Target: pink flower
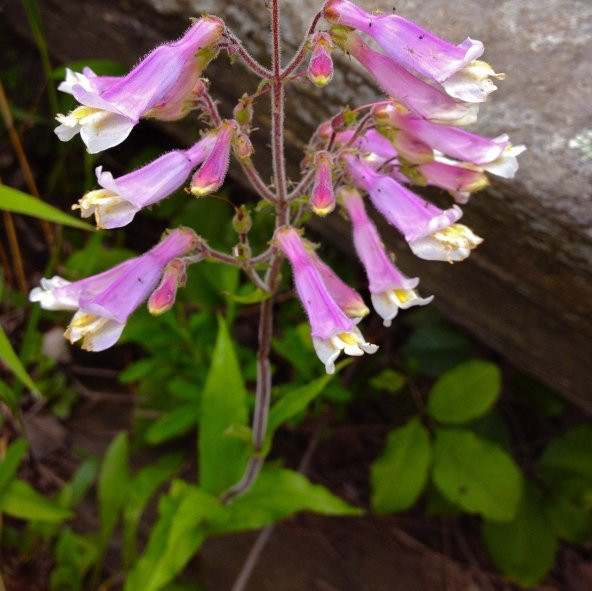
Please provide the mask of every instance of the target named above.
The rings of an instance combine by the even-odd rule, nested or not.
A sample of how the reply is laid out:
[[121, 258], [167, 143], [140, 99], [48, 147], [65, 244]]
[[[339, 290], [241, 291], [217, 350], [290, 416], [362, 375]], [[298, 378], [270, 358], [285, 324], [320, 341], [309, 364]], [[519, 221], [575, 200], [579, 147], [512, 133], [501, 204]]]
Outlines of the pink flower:
[[506, 133], [494, 139], [487, 138], [456, 127], [444, 125], [438, 125], [409, 113], [402, 112], [400, 107], [391, 104], [378, 106], [374, 111], [377, 121], [404, 131], [442, 153], [459, 160], [472, 163], [493, 174], [507, 178], [513, 178], [518, 168], [517, 156], [525, 150], [525, 146], [512, 146]]
[[82, 217], [86, 218], [94, 214], [99, 228], [111, 229], [121, 227], [130, 223], [139, 210], [162, 200], [181, 187], [186, 181], [193, 169], [207, 158], [217, 140], [213, 134], [207, 134], [189, 150], [169, 152], [137, 170], [114, 179], [110, 172], [102, 170], [102, 166], [96, 167], [96, 176], [101, 189], [91, 191], [85, 194], [74, 208], [80, 209]]
[[335, 206], [335, 198], [333, 189], [331, 169], [332, 162], [332, 158], [330, 153], [326, 151], [318, 151], [315, 157], [315, 171], [313, 187], [310, 201], [313, 212], [320, 216], [325, 216], [334, 210]]
[[355, 33], [339, 30], [333, 32], [334, 41], [359, 61], [362, 66], [371, 74], [386, 93], [423, 117], [437, 123], [452, 123], [456, 125], [468, 125], [476, 121], [479, 109], [478, 104], [458, 102], [445, 93], [426, 82], [416, 77], [390, 58], [373, 50]]
[[319, 32], [314, 37], [312, 41], [312, 53], [308, 67], [308, 75], [311, 81], [316, 85], [320, 87], [324, 86], [332, 80], [333, 76], [333, 62], [331, 56], [331, 52], [333, 45], [329, 34], [325, 32]]
[[324, 12], [325, 18], [335, 24], [352, 27], [366, 34], [374, 40], [389, 57], [405, 68], [443, 85], [449, 95], [468, 102], [483, 102], [496, 88], [489, 76], [503, 79], [504, 74], [496, 74], [487, 62], [477, 61], [484, 51], [482, 42], [468, 38], [461, 45], [456, 46], [436, 36], [412, 22], [400, 16], [392, 14], [384, 15], [368, 13], [347, 0], [331, 0], [325, 5]]
[[32, 290], [29, 297], [31, 302], [40, 302], [42, 308], [50, 310], [77, 310], [65, 334], [71, 343], [83, 339], [82, 348], [91, 351], [101, 351], [110, 347], [118, 340], [130, 315], [141, 303], [145, 301], [157, 285], [164, 270], [169, 262], [195, 248], [198, 239], [193, 231], [186, 229], [177, 229], [170, 232], [162, 241], [149, 251], [142, 255], [124, 262], [102, 273], [71, 283], [58, 276], [48, 279], [42, 279], [41, 286]]
[[425, 305], [431, 302], [434, 297], [421, 298], [415, 290], [419, 282], [418, 278], [407, 278], [396, 267], [386, 252], [375, 225], [369, 218], [366, 212], [362, 198], [357, 190], [350, 188], [342, 188], [339, 193], [340, 200], [348, 211], [352, 223], [354, 243], [358, 255], [364, 266], [368, 280], [373, 306], [377, 313], [382, 317], [385, 326], [390, 326], [393, 318], [397, 315], [399, 308], [405, 309], [415, 305]]
[[[81, 105], [66, 116], [59, 114], [56, 119], [62, 124], [55, 129], [56, 133], [62, 141], [67, 141], [79, 132], [90, 153], [96, 153], [123, 142], [142, 116], [150, 116], [151, 109], [164, 108], [166, 98], [173, 99], [171, 93], [192, 87], [188, 72], [196, 59], [196, 54], [216, 42], [224, 32], [223, 22], [214, 17], [204, 17], [195, 23], [180, 40], [157, 47], [125, 76], [115, 80], [104, 88], [97, 81], [87, 77], [88, 83], [81, 80], [76, 85], [71, 78], [61, 89], [71, 92]], [[178, 100], [176, 93], [174, 100]]]
[[335, 373], [335, 361], [342, 351], [349, 355], [360, 356], [365, 352], [371, 354], [377, 350], [376, 346], [366, 342], [354, 322], [341, 309], [331, 295], [316, 266], [312, 261], [304, 244], [297, 231], [292, 228], [281, 228], [276, 232], [275, 239], [279, 247], [288, 259], [291, 265], [297, 292], [308, 316], [314, 348], [319, 358], [325, 365], [327, 373]]
[[204, 196], [218, 189], [222, 186], [228, 170], [231, 144], [234, 135], [238, 128], [238, 124], [233, 120], [224, 120], [217, 132], [215, 145], [199, 169], [192, 178], [190, 190], [192, 194], [199, 197]]
[[470, 254], [471, 249], [483, 241], [464, 225], [454, 223], [462, 216], [462, 211], [456, 205], [447, 210], [443, 210], [426, 201], [393, 179], [375, 172], [372, 167], [353, 156], [346, 156], [347, 170], [354, 184], [367, 192], [374, 205], [389, 222], [399, 229], [412, 250], [420, 258], [453, 262], [462, 260]]
[[416, 169], [425, 179], [427, 184], [439, 187], [447, 190], [454, 196], [456, 201], [460, 203], [466, 203], [470, 194], [489, 186], [489, 182], [485, 173], [481, 171], [456, 165], [453, 161], [444, 162], [438, 161], [435, 161], [419, 165]]

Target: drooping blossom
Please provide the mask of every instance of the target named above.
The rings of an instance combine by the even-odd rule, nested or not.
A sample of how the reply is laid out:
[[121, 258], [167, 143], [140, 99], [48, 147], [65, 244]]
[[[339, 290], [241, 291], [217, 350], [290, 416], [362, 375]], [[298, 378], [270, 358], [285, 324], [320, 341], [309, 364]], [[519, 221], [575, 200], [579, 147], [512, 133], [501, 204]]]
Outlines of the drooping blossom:
[[374, 115], [378, 122], [404, 131], [420, 140], [434, 149], [446, 155], [461, 161], [472, 163], [493, 174], [507, 178], [513, 178], [518, 168], [517, 156], [525, 150], [524, 146], [512, 146], [507, 135], [504, 134], [492, 139], [450, 125], [438, 125], [409, 113], [402, 112], [398, 105], [388, 104], [382, 104], [374, 109]]
[[329, 83], [332, 79], [334, 74], [331, 53], [333, 46], [330, 35], [325, 32], [319, 32], [313, 38], [311, 42], [312, 46], [312, 51], [308, 66], [308, 77], [317, 86], [322, 87]]
[[325, 216], [334, 210], [335, 206], [335, 199], [333, 187], [331, 168], [332, 162], [332, 158], [330, 153], [326, 151], [318, 151], [315, 156], [314, 171], [315, 169], [314, 180], [310, 202], [313, 212], [320, 216]]
[[343, 187], [339, 193], [339, 199], [348, 211], [352, 224], [354, 244], [358, 255], [365, 269], [373, 307], [382, 318], [385, 326], [390, 326], [393, 318], [397, 315], [399, 308], [405, 309], [417, 305], [426, 305], [432, 301], [433, 297], [421, 298], [415, 289], [419, 282], [419, 278], [408, 278], [402, 274], [389, 257], [381, 240], [377, 228], [367, 215], [362, 198], [357, 190], [349, 187]]
[[486, 174], [482, 170], [463, 167], [452, 161], [445, 162], [437, 160], [432, 162], [427, 163], [417, 166], [416, 171], [426, 180], [426, 184], [438, 187], [446, 190], [450, 192], [458, 203], [466, 203], [471, 193], [481, 190], [489, 186], [489, 181]]
[[483, 54], [484, 48], [482, 42], [468, 38], [457, 46], [446, 41], [401, 16], [392, 14], [370, 14], [348, 0], [331, 0], [324, 6], [324, 17], [332, 23], [351, 27], [360, 31], [372, 38], [389, 57], [405, 68], [443, 85], [449, 95], [464, 101], [477, 103], [482, 102], [497, 88], [489, 77], [504, 78], [503, 74], [496, 74], [486, 62], [476, 60]]
[[352, 32], [337, 28], [332, 31], [334, 41], [337, 45], [357, 59], [389, 96], [399, 101], [419, 115], [435, 123], [461, 125], [468, 125], [475, 122], [477, 118], [479, 107], [478, 103], [459, 102], [444, 92], [413, 75], [392, 59], [371, 49], [358, 35]]
[[61, 141], [68, 141], [79, 132], [90, 153], [96, 153], [123, 142], [142, 117], [147, 116], [152, 109], [165, 108], [164, 99], [168, 96], [176, 101], [180, 99], [176, 93], [174, 97], [170, 94], [174, 89], [191, 88], [187, 71], [192, 67], [196, 54], [216, 42], [223, 33], [224, 26], [220, 19], [208, 16], [200, 19], [192, 25], [180, 40], [157, 47], [126, 75], [101, 88], [87, 76], [88, 83], [71, 84], [69, 89], [81, 105], [67, 115], [58, 115], [59, 126], [55, 130]]
[[367, 192], [372, 202], [389, 223], [393, 224], [403, 235], [414, 254], [423, 259], [456, 262], [465, 259], [470, 253], [471, 249], [483, 241], [464, 225], [456, 223], [463, 213], [456, 204], [451, 209], [443, 210], [426, 201], [390, 177], [378, 173], [368, 164], [353, 156], [346, 156], [347, 170], [353, 184]]
[[358, 356], [376, 351], [378, 347], [365, 341], [355, 322], [345, 314], [332, 297], [319, 271], [312, 261], [304, 244], [297, 231], [292, 228], [280, 228], [274, 236], [278, 246], [288, 259], [292, 268], [296, 290], [308, 316], [314, 348], [319, 358], [325, 365], [327, 373], [334, 373], [336, 360], [342, 351], [349, 355]]
[[224, 120], [217, 131], [215, 144], [205, 160], [193, 177], [191, 181], [190, 190], [192, 194], [199, 197], [204, 196], [218, 189], [222, 186], [228, 170], [229, 164], [231, 144], [234, 135], [238, 128], [238, 124], [233, 120]]
[[157, 288], [153, 291], [148, 300], [148, 309], [151, 314], [156, 315], [160, 315], [171, 309], [175, 302], [178, 287], [184, 286], [187, 278], [186, 271], [186, 263], [180, 259], [174, 259], [168, 263], [163, 272], [161, 281]]
[[122, 227], [130, 223], [137, 212], [143, 208], [156, 203], [167, 197], [183, 185], [194, 168], [204, 161], [213, 148], [216, 141], [215, 135], [207, 134], [191, 148], [185, 151], [176, 150], [165, 154], [135, 171], [114, 179], [110, 172], [102, 170], [102, 166], [96, 167], [96, 176], [101, 189], [91, 191], [85, 194], [74, 208], [81, 209], [81, 216], [85, 218], [95, 214], [97, 227], [108, 229]]
[[160, 243], [144, 254], [124, 262], [102, 273], [72, 283], [58, 276], [41, 280], [41, 286], [32, 290], [29, 297], [31, 302], [39, 302], [44, 309], [53, 310], [69, 310], [76, 311], [65, 334], [72, 344], [82, 338], [82, 348], [91, 351], [101, 351], [112, 346], [119, 338], [131, 313], [146, 300], [157, 285], [166, 266], [174, 259], [187, 253], [196, 247], [198, 239], [194, 232], [188, 229], [176, 229], [167, 234]]

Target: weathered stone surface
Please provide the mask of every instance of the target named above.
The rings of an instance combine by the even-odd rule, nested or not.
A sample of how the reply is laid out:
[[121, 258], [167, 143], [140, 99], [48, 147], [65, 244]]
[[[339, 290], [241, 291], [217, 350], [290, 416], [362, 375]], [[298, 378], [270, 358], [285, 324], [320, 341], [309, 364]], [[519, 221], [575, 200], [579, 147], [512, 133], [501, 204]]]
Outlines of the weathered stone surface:
[[[458, 43], [468, 35], [486, 42], [486, 60], [509, 76], [483, 108], [477, 130], [492, 135], [508, 132], [514, 143], [524, 143], [530, 148], [521, 158], [521, 169], [514, 182], [495, 182], [493, 189], [477, 196], [466, 208], [466, 220], [487, 240], [468, 262], [453, 267], [414, 260], [390, 231], [385, 239], [395, 247], [404, 270], [421, 274], [424, 291], [435, 293], [443, 311], [520, 366], [524, 367], [584, 406], [591, 408], [592, 354], [592, 215], [590, 183], [592, 176], [592, 4], [586, 0], [490, 0], [447, 2], [441, 0], [396, 2], [397, 12]], [[60, 62], [100, 56], [130, 63], [161, 40], [177, 37], [189, 18], [205, 10], [222, 16], [256, 56], [265, 59], [268, 15], [263, 0], [237, 3], [214, 0], [129, 0], [107, 5], [97, 0], [39, 0], [50, 47]], [[291, 168], [295, 172], [301, 148], [311, 128], [345, 101], [354, 106], [380, 96], [366, 75], [343, 58], [334, 83], [320, 91], [299, 83], [291, 93], [292, 103], [287, 118]], [[256, 84], [239, 65], [230, 70], [224, 57], [208, 73], [225, 114], [247, 84]], [[323, 3], [319, 0], [284, 1], [285, 55], [292, 54], [310, 20]], [[334, 215], [320, 227], [347, 248], [349, 231]], [[258, 119], [257, 145], [262, 165], [269, 163], [265, 151], [268, 118], [263, 112]], [[15, 27], [28, 34], [20, 3], [12, 0], [4, 10]], [[392, 11], [396, 5], [382, 0], [359, 1], [365, 8]]]

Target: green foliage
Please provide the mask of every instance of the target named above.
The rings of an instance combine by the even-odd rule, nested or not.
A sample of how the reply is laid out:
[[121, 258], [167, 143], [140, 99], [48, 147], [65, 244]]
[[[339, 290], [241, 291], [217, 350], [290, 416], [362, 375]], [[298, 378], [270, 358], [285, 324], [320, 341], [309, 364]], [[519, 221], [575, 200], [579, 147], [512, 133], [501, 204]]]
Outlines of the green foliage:
[[202, 395], [199, 437], [199, 451], [200, 483], [205, 491], [215, 494], [222, 493], [241, 477], [247, 459], [248, 449], [240, 439], [228, 436], [227, 431], [232, 424], [247, 425], [247, 406], [246, 391], [232, 340], [225, 321], [219, 317], [219, 329], [211, 365]]
[[555, 538], [544, 517], [540, 494], [533, 485], [528, 484], [525, 488], [518, 510], [513, 520], [507, 523], [485, 522], [483, 528], [483, 538], [486, 546], [496, 566], [507, 576], [524, 587], [530, 587], [540, 581], [552, 567], [557, 546]]
[[489, 362], [478, 360], [471, 360], [460, 364], [444, 373], [437, 381], [431, 389], [427, 407], [431, 415], [441, 423], [450, 424], [462, 424], [482, 416], [492, 407], [500, 393], [501, 385], [501, 375], [497, 366]]
[[402, 511], [407, 509], [413, 505], [423, 490], [426, 484], [431, 457], [431, 446], [428, 431], [416, 417], [406, 425], [389, 433], [384, 451], [380, 457], [374, 461], [371, 467], [372, 499], [372, 506], [377, 513], [385, 513]]
[[18, 479], [13, 479], [8, 484], [0, 496], [0, 512], [16, 518], [32, 521], [60, 522], [71, 517], [72, 513], [68, 510], [62, 508], [35, 490], [25, 481]]
[[437, 430], [434, 446], [433, 480], [440, 491], [449, 500], [463, 508], [466, 512], [479, 514], [493, 521], [509, 521], [514, 518], [520, 501], [522, 489], [522, 476], [511, 456], [495, 443], [478, 437], [473, 432], [463, 429], [446, 428]]
[[13, 442], [9, 447], [3, 459], [0, 459], [0, 498], [15, 477], [19, 467], [27, 451], [27, 442], [21, 439]]
[[[0, 325], [0, 361], [5, 364], [10, 371], [32, 392], [39, 396], [39, 390], [27, 372], [21, 361], [14, 350], [6, 334]], [[4, 388], [0, 388], [0, 394], [3, 400], [12, 408], [16, 401], [14, 396], [8, 393]]]
[[404, 374], [388, 367], [370, 380], [370, 385], [377, 390], [383, 390], [395, 394], [400, 392], [405, 387], [407, 380]]
[[14, 213], [27, 215], [59, 224], [93, 232], [94, 228], [88, 224], [78, 219], [64, 213], [60, 210], [34, 197], [16, 189], [0, 184], [0, 209]]

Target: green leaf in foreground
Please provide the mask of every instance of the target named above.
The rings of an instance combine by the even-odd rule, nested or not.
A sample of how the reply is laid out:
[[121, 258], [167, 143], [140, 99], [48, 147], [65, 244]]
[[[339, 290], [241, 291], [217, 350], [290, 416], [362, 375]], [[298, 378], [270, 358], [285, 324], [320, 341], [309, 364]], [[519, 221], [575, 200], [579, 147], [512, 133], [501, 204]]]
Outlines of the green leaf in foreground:
[[429, 397], [427, 407], [430, 414], [438, 421], [448, 424], [462, 424], [484, 415], [494, 404], [501, 390], [501, 375], [498, 367], [490, 362], [479, 360], [471, 360], [460, 364], [443, 374], [436, 382], [432, 388]]
[[538, 461], [539, 468], [544, 475], [550, 478], [563, 478], [576, 475], [580, 476], [592, 485], [592, 428], [588, 425], [581, 425], [570, 430], [562, 435], [551, 440]]
[[53, 502], [35, 490], [27, 482], [17, 479], [10, 482], [0, 497], [0, 512], [14, 517], [31, 521], [42, 521], [55, 522], [62, 521], [71, 517], [71, 512], [58, 506]]
[[27, 441], [20, 439], [13, 442], [8, 449], [4, 458], [0, 460], [0, 496], [16, 475], [18, 469], [23, 458], [27, 451]]
[[39, 390], [30, 377], [13, 348], [6, 334], [0, 325], [0, 361], [32, 392], [39, 395]]
[[448, 499], [468, 512], [480, 514], [493, 521], [509, 521], [514, 518], [520, 501], [522, 490], [522, 475], [511, 457], [498, 445], [488, 440], [480, 438], [468, 429], [437, 429], [434, 450], [433, 480], [437, 487]]
[[243, 441], [225, 434], [232, 424], [247, 425], [247, 406], [246, 391], [232, 340], [226, 322], [219, 317], [219, 330], [206, 383], [202, 394], [200, 424], [198, 440], [199, 450], [200, 482], [205, 491], [218, 495], [236, 482], [242, 475], [247, 457], [248, 448]]
[[14, 213], [27, 215], [60, 224], [90, 231], [95, 230], [92, 226], [75, 218], [48, 204], [30, 195], [16, 189], [0, 184], [0, 209]]
[[254, 529], [276, 522], [300, 511], [309, 511], [326, 515], [360, 515], [363, 511], [350, 505], [320, 485], [314, 484], [303, 475], [297, 472], [277, 467], [266, 467], [251, 488], [229, 505], [223, 522], [211, 525], [216, 533]]
[[389, 433], [384, 451], [380, 457], [374, 461], [371, 467], [372, 499], [372, 506], [377, 513], [386, 513], [406, 510], [413, 505], [423, 490], [426, 484], [431, 457], [431, 447], [428, 431], [418, 418], [414, 418], [405, 426], [394, 430]]
[[541, 581], [553, 565], [557, 544], [554, 536], [544, 519], [539, 492], [531, 485], [527, 485], [525, 489], [522, 500], [514, 520], [508, 523], [501, 523], [485, 522], [483, 526], [483, 538], [486, 546], [495, 564], [505, 575], [524, 587], [530, 587]]

